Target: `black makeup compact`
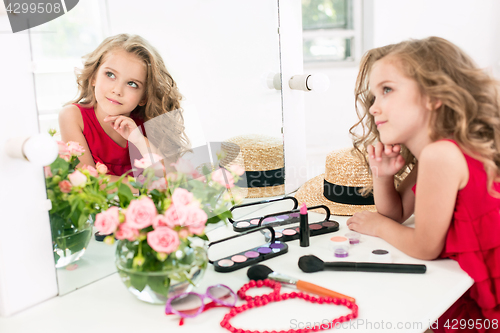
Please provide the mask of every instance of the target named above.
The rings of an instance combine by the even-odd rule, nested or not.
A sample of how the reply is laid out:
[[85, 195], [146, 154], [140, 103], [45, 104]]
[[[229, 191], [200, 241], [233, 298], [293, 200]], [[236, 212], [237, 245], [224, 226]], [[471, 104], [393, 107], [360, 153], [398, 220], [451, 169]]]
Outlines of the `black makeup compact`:
[[[308, 213], [310, 215], [312, 210], [320, 209], [325, 211], [325, 217], [321, 221], [309, 223], [309, 232], [311, 237], [323, 234], [335, 232], [339, 230], [339, 222], [329, 220], [331, 215], [328, 207], [324, 205], [319, 205], [317, 206], [307, 207]], [[276, 226], [274, 222], [270, 222], [265, 225], [274, 227], [275, 234], [274, 238], [278, 241], [286, 242], [300, 238], [300, 229], [299, 225], [291, 226], [283, 228], [275, 228]], [[288, 212], [282, 212], [264, 216], [259, 220], [262, 222], [271, 217], [278, 215], [288, 215], [295, 214], [300, 215], [300, 211], [299, 209]], [[269, 232], [265, 232], [266, 240], [270, 239], [271, 237]], [[299, 223], [299, 218], [296, 219], [288, 223]], [[309, 218], [310, 221], [315, 219]]]
[[[286, 225], [299, 222], [299, 211], [295, 211], [298, 207], [298, 201], [293, 197], [281, 197], [283, 198], [265, 200], [234, 206], [230, 210], [235, 220], [230, 218], [229, 220], [233, 225], [233, 231], [240, 232], [250, 230], [260, 226], [269, 224], [273, 226]], [[273, 213], [277, 211], [283, 211], [283, 213]], [[263, 217], [267, 212], [268, 215]]]
[[214, 265], [215, 272], [229, 272], [237, 270], [286, 253], [288, 252], [288, 245], [275, 239], [275, 233], [273, 228], [268, 226], [262, 226], [216, 241], [212, 242], [208, 245], [208, 249], [214, 245], [266, 229], [270, 235], [270, 239], [265, 244], [251, 248], [247, 250], [238, 252], [229, 256], [222, 257], [221, 259], [213, 260], [209, 259], [209, 262]]

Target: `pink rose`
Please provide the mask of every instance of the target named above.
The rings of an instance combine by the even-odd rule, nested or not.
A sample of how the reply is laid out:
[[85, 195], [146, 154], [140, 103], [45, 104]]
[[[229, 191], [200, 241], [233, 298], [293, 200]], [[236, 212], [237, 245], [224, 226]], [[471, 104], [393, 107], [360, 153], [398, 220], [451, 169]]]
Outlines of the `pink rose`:
[[69, 180], [73, 186], [77, 186], [76, 187], [85, 185], [86, 181], [87, 183], [87, 178], [84, 174], [77, 170], [76, 171], [69, 175], [68, 176]]
[[201, 182], [206, 183], [206, 178], [205, 176], [200, 174], [200, 176], [197, 176], [193, 178], [196, 179], [196, 180]]
[[96, 178], [98, 177], [98, 173], [96, 169], [93, 167], [88, 165], [84, 165], [80, 168], [83, 170], [88, 170], [89, 174], [94, 177]]
[[172, 228], [176, 225], [170, 225], [165, 215], [161, 214], [158, 214], [153, 220], [152, 225], [154, 229], [165, 226], [172, 227]]
[[184, 229], [184, 228], [179, 231], [179, 238], [184, 239], [186, 239], [189, 235], [190, 237], [190, 233], [188, 229]]
[[126, 219], [126, 224], [132, 228], [141, 229], [145, 228], [151, 225], [155, 216], [157, 215], [157, 211], [154, 203], [149, 197], [145, 197], [138, 200], [132, 200], [130, 204], [125, 213]]
[[239, 176], [242, 176], [244, 174], [245, 170], [240, 166], [235, 164], [230, 167], [230, 171]]
[[176, 163], [172, 163], [171, 166], [174, 166], [177, 171], [177, 172], [189, 175], [191, 175], [195, 172], [197, 172], [189, 160], [184, 159], [180, 158]]
[[50, 166], [44, 166], [44, 169], [45, 177], [48, 178], [53, 176], [53, 174], [52, 174]]
[[99, 174], [106, 174], [108, 171], [108, 169], [106, 165], [99, 162], [97, 162], [96, 166], [96, 170], [97, 170]]
[[141, 173], [137, 178], [137, 182], [139, 182], [142, 186], [145, 183], [146, 179]]
[[171, 172], [167, 174], [166, 178], [171, 182], [175, 182], [178, 178], [177, 174], [173, 172]]
[[58, 145], [59, 153], [60, 156], [63, 157], [60, 155], [69, 155], [69, 152], [68, 147], [65, 142], [61, 141], [56, 141]]
[[72, 141], [68, 141], [66, 145], [67, 145], [67, 151], [73, 156], [81, 156], [84, 152], [85, 151], [83, 147], [77, 142]]
[[159, 180], [154, 181], [149, 185], [148, 189], [151, 190], [157, 189], [161, 191], [163, 190], [163, 191], [167, 189], [167, 184], [166, 179], [162, 177], [163, 178], [157, 179]]
[[149, 167], [153, 165], [156, 168], [164, 168], [160, 161], [162, 160], [162, 157], [156, 154], [152, 153], [153, 154], [148, 154], [148, 155], [139, 160], [135, 160], [134, 165], [135, 167], [144, 169]]
[[114, 233], [120, 223], [119, 220], [119, 208], [114, 206], [103, 212], [96, 215], [96, 220], [94, 225], [100, 233], [104, 235], [108, 235]]
[[171, 253], [175, 251], [178, 247], [180, 245], [178, 233], [167, 227], [160, 227], [152, 231], [147, 234], [147, 241], [153, 250], [163, 253]]
[[172, 200], [174, 204], [180, 206], [180, 205], [184, 206], [190, 204], [193, 200], [193, 194], [186, 190], [187, 189], [180, 188], [176, 188], [173, 194], [172, 195]]
[[226, 187], [227, 188], [232, 188], [234, 185], [234, 179], [231, 173], [226, 170], [222, 168], [219, 168], [219, 169], [213, 172], [212, 175], [212, 180]]
[[61, 192], [66, 193], [67, 193], [71, 192], [72, 185], [71, 184], [68, 180], [64, 180], [58, 183]]
[[187, 219], [188, 217], [189, 209], [184, 208], [187, 206], [180, 206], [173, 204], [172, 204], [165, 213], [165, 215], [167, 222], [166, 222], [168, 226], [172, 227], [177, 226], [182, 226]]
[[134, 241], [138, 238], [139, 234], [138, 230], [129, 226], [125, 223], [121, 223], [120, 225], [119, 223], [118, 229], [115, 233], [115, 235], [116, 239], [121, 240], [122, 240], [126, 239], [130, 241]]
[[207, 219], [208, 218], [206, 213], [201, 209], [200, 208], [190, 204], [189, 209], [189, 216], [183, 226], [187, 226], [190, 232], [197, 235], [202, 235], [204, 232], [205, 226]]

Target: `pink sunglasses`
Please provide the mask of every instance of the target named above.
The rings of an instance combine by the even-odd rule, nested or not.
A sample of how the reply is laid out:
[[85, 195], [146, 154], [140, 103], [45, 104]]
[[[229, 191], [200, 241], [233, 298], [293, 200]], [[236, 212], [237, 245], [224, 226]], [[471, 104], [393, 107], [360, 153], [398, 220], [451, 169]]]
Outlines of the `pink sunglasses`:
[[[200, 294], [192, 292], [182, 294], [169, 298], [166, 303], [165, 314], [176, 314], [184, 318], [192, 318], [197, 316], [204, 311], [209, 309], [209, 308], [221, 306], [233, 307], [236, 303], [237, 297], [233, 290], [226, 286], [221, 284], [219, 284], [208, 287], [205, 294]], [[206, 298], [213, 300], [207, 304], [204, 303]]]

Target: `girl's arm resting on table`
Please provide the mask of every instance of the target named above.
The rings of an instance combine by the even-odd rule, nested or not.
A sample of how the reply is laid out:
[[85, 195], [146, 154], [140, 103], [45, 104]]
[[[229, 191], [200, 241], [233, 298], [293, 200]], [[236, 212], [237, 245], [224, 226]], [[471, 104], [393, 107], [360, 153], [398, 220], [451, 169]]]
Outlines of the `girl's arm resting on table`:
[[415, 209], [415, 228], [407, 227], [377, 213], [364, 212], [356, 214], [348, 221], [349, 228], [360, 232], [380, 237], [403, 252], [413, 257], [428, 260], [437, 258], [444, 247], [446, 234], [452, 219], [457, 193], [461, 189], [468, 183], [468, 168], [463, 154], [455, 144], [447, 141], [438, 141], [427, 146], [422, 152], [419, 160], [418, 181]]
[[61, 136], [61, 140], [65, 142], [72, 141], [78, 142], [84, 149], [85, 151], [83, 155], [79, 157], [80, 162], [78, 167], [85, 165], [95, 167], [95, 164], [91, 154], [86, 140], [83, 134], [83, 120], [79, 108], [75, 105], [66, 105], [60, 112], [58, 117]]
[[414, 208], [415, 197], [413, 193], [412, 188], [416, 181], [417, 172], [417, 166], [415, 166], [408, 176], [403, 180], [397, 189], [394, 187], [394, 176], [381, 178], [374, 177], [373, 182], [375, 204], [377, 209], [378, 213], [400, 223], [405, 221], [413, 214]]

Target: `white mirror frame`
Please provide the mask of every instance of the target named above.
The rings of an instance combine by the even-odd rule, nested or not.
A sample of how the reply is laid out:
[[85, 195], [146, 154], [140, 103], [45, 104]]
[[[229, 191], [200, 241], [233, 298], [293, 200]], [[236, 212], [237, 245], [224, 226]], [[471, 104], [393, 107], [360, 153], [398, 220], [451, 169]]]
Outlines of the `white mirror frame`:
[[[4, 177], [0, 204], [3, 209], [3, 215], [0, 221], [0, 316], [8, 316], [46, 300], [56, 296], [58, 292], [52, 249], [52, 244], [48, 212], [42, 208], [46, 198], [43, 170], [25, 161], [8, 157], [4, 150], [5, 143], [9, 138], [24, 135], [32, 135], [39, 132], [34, 91], [32, 68], [29, 46], [29, 35], [25, 33], [9, 34], [0, 34], [0, 44], [4, 50], [0, 64], [1, 81], [0, 88], [2, 104], [2, 122], [0, 133], [0, 171]], [[291, 90], [288, 86], [282, 86], [285, 151], [285, 158], [288, 174], [285, 186], [287, 193], [294, 190], [307, 179], [301, 170], [305, 170], [305, 128], [304, 99], [303, 92]], [[280, 34], [281, 54], [287, 54], [286, 62], [282, 62], [282, 73], [285, 83], [292, 76], [303, 71], [302, 58], [302, 33], [297, 22], [301, 22], [301, 2], [297, 0], [278, 0], [280, 11]], [[7, 15], [0, 17], [0, 31], [11, 31]]]
[[[283, 138], [284, 142], [285, 170], [285, 193], [290, 193], [298, 189], [307, 179], [306, 148], [306, 140], [305, 123], [306, 117], [304, 107], [304, 91], [294, 90], [290, 89], [288, 83], [291, 77], [299, 73], [303, 73], [302, 18], [302, 7], [300, 0], [278, 0], [279, 8], [280, 44], [282, 83]], [[282, 56], [286, 54], [286, 59]]]
[[[29, 40], [29, 34], [20, 32], [15, 34], [9, 33], [0, 34], [0, 44], [3, 50], [0, 65], [1, 78], [0, 83], [0, 99], [2, 103], [2, 119], [0, 131], [0, 172], [3, 176], [0, 203], [2, 214], [0, 221], [0, 316], [8, 316], [57, 295], [58, 291], [52, 249], [52, 243], [48, 213], [45, 207], [46, 193], [42, 168], [34, 166], [27, 161], [8, 157], [4, 150], [5, 143], [10, 137], [29, 136], [39, 132], [35, 99]], [[3, 14], [0, 18], [0, 31], [11, 31], [8, 16]]]

